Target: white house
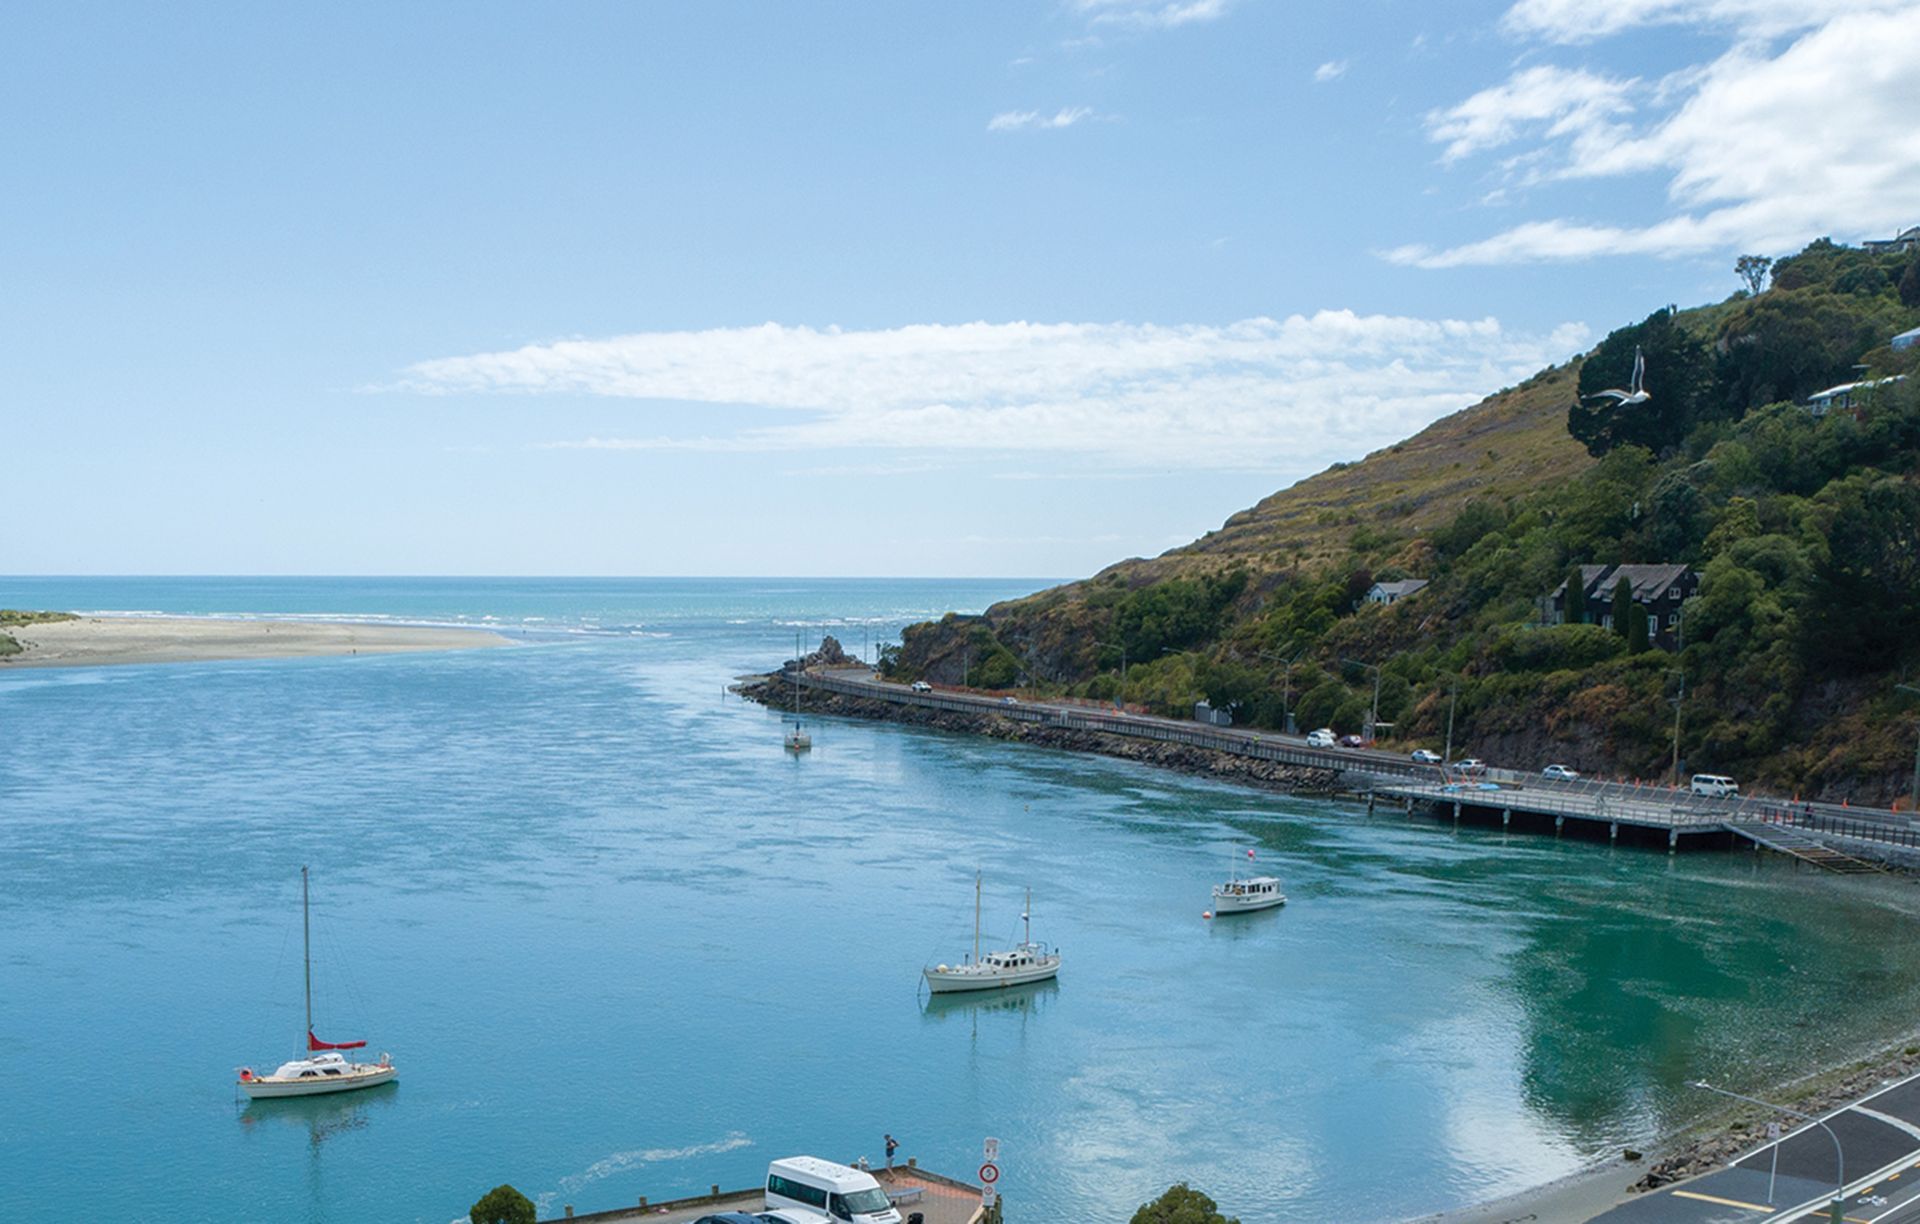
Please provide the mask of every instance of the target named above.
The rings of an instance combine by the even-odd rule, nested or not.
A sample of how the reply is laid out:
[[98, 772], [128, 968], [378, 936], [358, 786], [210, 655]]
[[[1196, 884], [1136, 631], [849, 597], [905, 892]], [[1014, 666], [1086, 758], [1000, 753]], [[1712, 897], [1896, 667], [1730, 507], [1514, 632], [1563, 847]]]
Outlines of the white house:
[[1376, 604], [1389, 605], [1424, 588], [1428, 584], [1428, 580], [1420, 579], [1407, 579], [1398, 581], [1377, 583], [1372, 586], [1365, 597], [1367, 602]]
[[1863, 249], [1877, 253], [1898, 252], [1920, 249], [1920, 226], [1915, 226], [1902, 231], [1893, 240], [1867, 240], [1862, 243]]
[[1896, 351], [1902, 350], [1913, 347], [1920, 342], [1920, 326], [1890, 338], [1890, 347]]
[[1875, 388], [1905, 380], [1907, 375], [1896, 375], [1887, 378], [1847, 383], [1828, 388], [1809, 397], [1806, 407], [1814, 417], [1823, 417], [1831, 411], [1849, 411], [1869, 405]]

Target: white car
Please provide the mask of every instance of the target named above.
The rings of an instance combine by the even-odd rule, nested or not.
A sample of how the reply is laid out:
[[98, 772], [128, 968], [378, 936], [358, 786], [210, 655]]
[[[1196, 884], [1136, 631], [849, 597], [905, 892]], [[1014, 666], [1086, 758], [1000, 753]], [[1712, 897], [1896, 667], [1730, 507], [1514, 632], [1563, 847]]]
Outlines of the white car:
[[1690, 791], [1696, 795], [1710, 797], [1739, 797], [1739, 783], [1730, 777], [1719, 775], [1697, 774], [1692, 776], [1690, 783]]
[[1416, 749], [1410, 754], [1410, 758], [1413, 762], [1423, 764], [1439, 764], [1442, 759], [1440, 755], [1425, 749]]
[[1557, 780], [1571, 781], [1579, 779], [1581, 775], [1575, 770], [1562, 764], [1551, 764], [1542, 771], [1544, 777]]
[[1334, 748], [1337, 742], [1334, 732], [1329, 728], [1322, 728], [1312, 731], [1307, 737], [1307, 746], [1317, 748]]
[[1452, 767], [1455, 772], [1466, 775], [1476, 776], [1485, 774], [1488, 768], [1485, 762], [1477, 758], [1468, 758], [1455, 762]]
[[923, 680], [916, 680], [910, 686], [911, 691], [924, 693], [933, 691], [931, 684]]

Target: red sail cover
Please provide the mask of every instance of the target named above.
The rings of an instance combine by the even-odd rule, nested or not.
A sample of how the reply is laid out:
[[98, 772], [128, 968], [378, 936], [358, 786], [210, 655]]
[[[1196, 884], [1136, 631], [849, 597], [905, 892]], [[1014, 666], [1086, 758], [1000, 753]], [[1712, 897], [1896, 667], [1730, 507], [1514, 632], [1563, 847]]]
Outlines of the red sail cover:
[[337, 1050], [357, 1049], [365, 1047], [367, 1042], [363, 1040], [340, 1043], [333, 1043], [322, 1041], [309, 1031], [308, 1038], [310, 1051]]

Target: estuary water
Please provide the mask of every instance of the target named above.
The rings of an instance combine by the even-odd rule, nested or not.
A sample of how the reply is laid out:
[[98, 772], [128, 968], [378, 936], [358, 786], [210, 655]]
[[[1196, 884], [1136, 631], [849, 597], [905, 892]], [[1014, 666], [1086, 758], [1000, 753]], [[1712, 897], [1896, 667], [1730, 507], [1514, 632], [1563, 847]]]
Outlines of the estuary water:
[[[1665, 853], [1445, 826], [1219, 786], [1118, 762], [881, 724], [818, 721], [811, 755], [783, 753], [779, 715], [724, 695], [724, 685], [830, 630], [852, 649], [945, 609], [977, 609], [1039, 582], [0, 579], [0, 605], [175, 613], [351, 616], [499, 627], [511, 648], [453, 653], [0, 673], [0, 1214], [102, 1220], [451, 1222], [489, 1187], [510, 1181], [555, 1216], [757, 1181], [772, 1157], [879, 1158], [887, 1130], [929, 1168], [970, 1176], [985, 1135], [1001, 1138], [1010, 1219], [1111, 1221], [1179, 1179], [1201, 1186], [1244, 1221], [1397, 1220], [1548, 1181], [1706, 1112], [1688, 1079], [1757, 1088], [1907, 1031], [1920, 1011], [1920, 951], [1910, 884], [1825, 878], [1739, 853]], [[232, 1073], [291, 1057], [301, 1034], [299, 866], [313, 867], [316, 1030], [393, 1053], [399, 1084], [338, 1099], [244, 1104]], [[1036, 934], [1064, 947], [1059, 984], [1008, 997], [929, 1004], [917, 971], [969, 946], [974, 872], [982, 872], [991, 939], [1012, 939], [1030, 885]], [[1206, 923], [1207, 888], [1249, 849], [1288, 886], [1285, 910]]]

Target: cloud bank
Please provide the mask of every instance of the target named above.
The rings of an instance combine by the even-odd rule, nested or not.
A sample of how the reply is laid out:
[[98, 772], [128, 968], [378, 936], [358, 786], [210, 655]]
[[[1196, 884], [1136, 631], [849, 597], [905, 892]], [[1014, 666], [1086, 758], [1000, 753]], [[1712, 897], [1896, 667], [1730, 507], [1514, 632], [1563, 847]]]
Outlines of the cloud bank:
[[1384, 252], [1390, 261], [1431, 268], [1579, 260], [1620, 254], [1677, 257], [1738, 250], [1783, 254], [1824, 233], [1849, 240], [1894, 231], [1920, 214], [1920, 31], [1918, 0], [1842, 0], [1819, 6], [1762, 0], [1522, 0], [1505, 15], [1507, 28], [1554, 43], [1586, 41], [1640, 25], [1683, 23], [1728, 28], [1737, 40], [1719, 59], [1651, 80], [1576, 67], [1537, 64], [1426, 118], [1446, 165], [1493, 153], [1503, 189], [1651, 174], [1666, 178], [1669, 215], [1643, 224], [1604, 224], [1571, 216], [1528, 221], [1478, 241], [1445, 248], [1413, 243]]
[[[1026, 323], [920, 324], [878, 331], [778, 325], [664, 332], [565, 341], [421, 362], [406, 369], [397, 389], [430, 394], [588, 395], [692, 406], [676, 414], [689, 430], [640, 436], [563, 439], [547, 445], [582, 449], [734, 451], [915, 450], [1020, 456], [1050, 454], [1157, 469], [1310, 469], [1386, 444], [1586, 346], [1588, 329], [1568, 323], [1543, 334], [1513, 335], [1494, 320], [1441, 320], [1323, 311], [1310, 316], [1250, 319], [1230, 324]], [[729, 406], [792, 412], [792, 423], [729, 429]]]
[[1062, 108], [1051, 115], [1038, 111], [1010, 111], [997, 114], [988, 121], [987, 130], [997, 132], [1028, 130], [1053, 130], [1066, 128], [1094, 116], [1092, 108], [1084, 106]]

